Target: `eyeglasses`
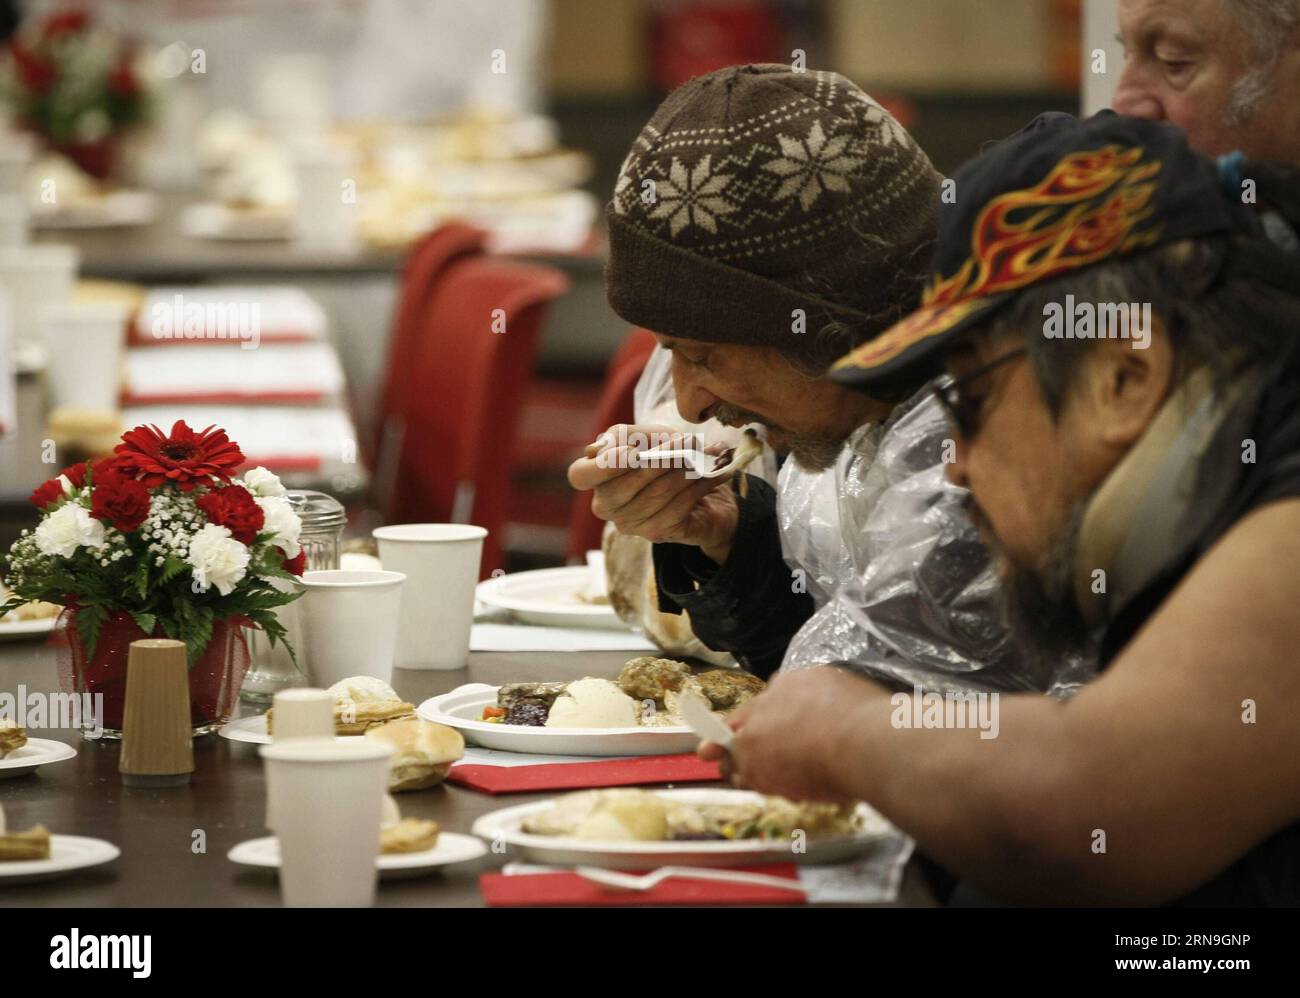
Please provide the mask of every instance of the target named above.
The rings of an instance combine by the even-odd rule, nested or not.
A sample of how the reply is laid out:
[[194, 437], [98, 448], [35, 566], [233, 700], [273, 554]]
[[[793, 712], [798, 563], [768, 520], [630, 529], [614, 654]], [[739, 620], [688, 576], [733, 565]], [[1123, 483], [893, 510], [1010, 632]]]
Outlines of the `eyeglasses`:
[[1026, 354], [1028, 349], [1022, 347], [1007, 353], [957, 379], [945, 378], [936, 383], [932, 391], [961, 435], [969, 441], [978, 433], [984, 397], [973, 397], [963, 394], [963, 386], [967, 387], [999, 367]]

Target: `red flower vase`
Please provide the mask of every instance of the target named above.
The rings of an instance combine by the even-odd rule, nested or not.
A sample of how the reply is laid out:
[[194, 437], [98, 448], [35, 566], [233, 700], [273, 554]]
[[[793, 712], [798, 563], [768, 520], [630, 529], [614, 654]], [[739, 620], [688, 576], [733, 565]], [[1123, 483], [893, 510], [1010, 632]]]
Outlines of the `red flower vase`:
[[70, 142], [54, 144], [52, 148], [70, 160], [84, 172], [96, 180], [105, 181], [114, 178], [117, 172], [119, 153], [119, 141], [115, 138], [111, 137], [91, 142]]
[[[133, 641], [166, 636], [158, 626], [153, 634], [146, 634], [126, 611], [114, 611], [103, 624], [93, 656], [87, 656], [76, 623], [77, 608], [69, 607], [62, 613], [67, 625], [55, 632], [64, 635], [59, 657], [61, 683], [65, 691], [95, 697], [91, 701], [105, 738], [121, 738], [130, 645]], [[189, 669], [191, 717], [194, 735], [206, 734], [224, 725], [232, 714], [250, 658], [243, 628], [252, 626], [245, 618], [238, 617], [214, 622], [211, 640]]]

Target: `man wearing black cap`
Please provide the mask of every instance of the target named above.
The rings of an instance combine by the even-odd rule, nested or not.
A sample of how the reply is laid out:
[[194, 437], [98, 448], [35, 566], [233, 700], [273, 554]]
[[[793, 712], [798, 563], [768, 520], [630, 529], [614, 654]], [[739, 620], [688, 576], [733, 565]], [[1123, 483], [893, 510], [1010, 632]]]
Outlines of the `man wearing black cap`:
[[745, 786], [795, 797], [869, 800], [948, 867], [996, 898], [1035, 902], [1300, 904], [1300, 668], [1300, 572], [1300, 273], [1268, 237], [1300, 221], [1289, 171], [1228, 156], [1217, 163], [1192, 152], [1176, 128], [1103, 114], [1086, 121], [1049, 119], [992, 149], [957, 173], [957, 204], [943, 211], [928, 290], [914, 315], [835, 365], [834, 377], [868, 391], [944, 364], [951, 379], [936, 384], [958, 437], [951, 479], [969, 488], [986, 535], [1001, 554], [1010, 602], [1045, 656], [1097, 648], [1104, 672], [1067, 703], [1020, 695], [1000, 696], [995, 738], [953, 727], [909, 725], [910, 708], [863, 678], [829, 667], [785, 677], [740, 712], [729, 768]]
[[949, 436], [940, 406], [913, 383], [870, 398], [824, 378], [826, 367], [851, 346], [869, 340], [906, 314], [918, 295], [943, 180], [905, 130], [871, 97], [839, 74], [764, 65], [733, 67], [695, 79], [672, 93], [642, 130], [623, 165], [607, 216], [610, 228], [609, 301], [622, 318], [651, 330], [670, 355], [676, 407], [686, 422], [760, 423], [774, 448], [790, 454], [775, 489], [755, 476], [693, 480], [679, 469], [637, 466], [635, 449], [615, 427], [569, 470], [573, 486], [594, 491], [592, 510], [628, 534], [651, 540], [661, 611], [689, 614], [697, 636], [711, 648], [732, 652], [751, 672], [763, 674], [838, 660], [905, 687], [1045, 690], [1077, 680], [1075, 668], [1060, 675], [1027, 671], [996, 614], [996, 585], [989, 559], [963, 509], [964, 495], [945, 481], [940, 457]]

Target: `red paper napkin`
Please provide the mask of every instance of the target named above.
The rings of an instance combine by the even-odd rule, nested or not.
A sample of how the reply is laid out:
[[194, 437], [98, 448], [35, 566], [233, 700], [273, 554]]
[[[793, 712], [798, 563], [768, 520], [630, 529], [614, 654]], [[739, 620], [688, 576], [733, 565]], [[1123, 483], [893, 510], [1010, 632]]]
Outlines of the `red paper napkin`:
[[[567, 872], [506, 875], [495, 872], [480, 875], [480, 888], [488, 906], [520, 907], [541, 906], [596, 906], [801, 904], [806, 900], [802, 892], [772, 887], [672, 877], [648, 891], [621, 891], [608, 888]], [[798, 881], [797, 867], [793, 864], [771, 864], [737, 869]]]
[[717, 764], [703, 761], [690, 752], [684, 754], [593, 761], [589, 763], [563, 763], [522, 766], [458, 765], [451, 770], [447, 781], [492, 794], [671, 783], [716, 781], [722, 778]]

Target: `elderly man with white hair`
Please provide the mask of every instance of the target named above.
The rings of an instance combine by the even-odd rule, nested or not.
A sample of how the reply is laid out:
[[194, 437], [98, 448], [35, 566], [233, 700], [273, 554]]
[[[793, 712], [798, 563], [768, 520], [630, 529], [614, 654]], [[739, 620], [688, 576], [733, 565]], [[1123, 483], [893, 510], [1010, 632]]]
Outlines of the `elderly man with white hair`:
[[1111, 105], [1118, 114], [1151, 120], [1166, 120], [1181, 128], [1194, 148], [1211, 155], [1240, 151], [1252, 159], [1300, 163], [1300, 0], [1119, 0], [1120, 39], [1125, 49], [1125, 66]]

